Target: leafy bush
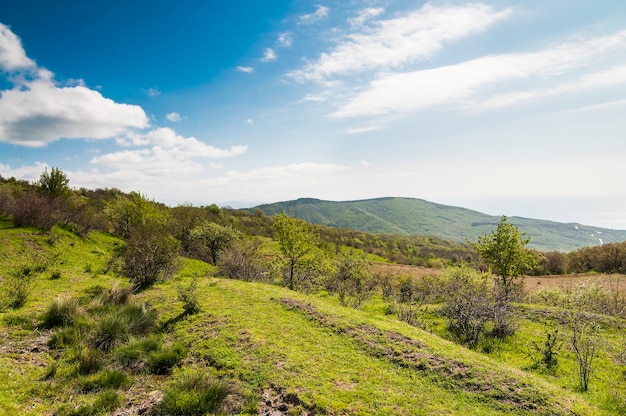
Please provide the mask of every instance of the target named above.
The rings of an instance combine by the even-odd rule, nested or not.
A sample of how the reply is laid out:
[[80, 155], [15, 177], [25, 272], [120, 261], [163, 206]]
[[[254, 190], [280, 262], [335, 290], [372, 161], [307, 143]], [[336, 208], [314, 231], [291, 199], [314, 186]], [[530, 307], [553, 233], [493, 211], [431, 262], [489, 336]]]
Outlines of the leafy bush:
[[197, 277], [194, 276], [188, 286], [179, 285], [177, 288], [178, 296], [178, 300], [183, 303], [183, 310], [186, 315], [190, 315], [198, 313], [200, 309], [197, 290]]
[[18, 265], [11, 270], [3, 279], [1, 287], [3, 294], [4, 292], [6, 306], [13, 309], [21, 308], [26, 302], [34, 287], [36, 274], [46, 269], [44, 263], [38, 263]]
[[141, 227], [134, 230], [122, 252], [123, 272], [129, 279], [135, 290], [139, 290], [144, 289], [154, 284], [160, 279], [171, 276], [175, 271], [178, 265], [177, 260], [180, 244], [175, 238], [165, 233], [165, 231], [157, 227]]
[[170, 374], [173, 368], [179, 364], [186, 353], [185, 347], [181, 344], [175, 344], [172, 346], [166, 347], [160, 350], [154, 351], [148, 355], [147, 366], [151, 374], [161, 375]]
[[158, 412], [162, 415], [183, 416], [202, 416], [216, 411], [221, 403], [231, 391], [230, 387], [222, 381], [217, 380], [205, 373], [193, 372], [186, 374], [179, 380], [168, 387], [165, 391], [163, 399], [158, 408]]

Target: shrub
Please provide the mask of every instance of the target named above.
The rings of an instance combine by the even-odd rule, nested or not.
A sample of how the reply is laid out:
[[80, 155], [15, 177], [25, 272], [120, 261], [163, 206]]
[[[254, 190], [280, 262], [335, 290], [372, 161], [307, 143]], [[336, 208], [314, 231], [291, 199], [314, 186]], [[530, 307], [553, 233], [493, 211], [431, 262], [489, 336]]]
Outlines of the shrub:
[[544, 323], [544, 330], [545, 338], [539, 343], [532, 341], [531, 346], [531, 360], [532, 358], [534, 368], [544, 368], [548, 370], [552, 370], [557, 367], [558, 363], [558, 358], [557, 360], [558, 353], [563, 343], [561, 337], [557, 328], [547, 328]]
[[170, 374], [173, 368], [179, 364], [186, 353], [185, 347], [181, 344], [175, 344], [172, 346], [163, 348], [163, 349], [155, 351], [149, 354], [147, 363], [150, 373], [160, 375]]
[[5, 296], [6, 304], [9, 308], [16, 309], [21, 308], [26, 302], [34, 287], [36, 275], [35, 274], [41, 271], [40, 265], [33, 265], [27, 264], [25, 265], [17, 266], [6, 276], [2, 282], [2, 291]]
[[183, 309], [185, 314], [190, 315], [198, 313], [200, 309], [197, 290], [197, 277], [194, 276], [188, 286], [179, 285], [177, 288], [178, 294], [178, 300], [183, 303]]
[[123, 272], [129, 279], [135, 290], [139, 290], [144, 289], [154, 284], [160, 279], [168, 277], [174, 273], [177, 267], [177, 257], [180, 247], [180, 243], [173, 237], [156, 227], [142, 227], [134, 229], [122, 253], [123, 268]]
[[446, 274], [445, 289], [447, 293], [446, 303], [442, 310], [442, 314], [448, 318], [448, 330], [456, 337], [471, 348], [477, 345], [486, 330], [486, 326], [493, 319], [493, 300], [491, 295], [493, 288], [493, 283], [486, 275], [465, 267], [450, 270]]
[[42, 326], [46, 328], [51, 328], [59, 326], [65, 326], [72, 325], [78, 317], [79, 313], [79, 309], [78, 300], [73, 298], [67, 298], [57, 297], [48, 308], [43, 315], [42, 322]]
[[161, 415], [184, 416], [202, 416], [216, 411], [221, 403], [230, 392], [229, 386], [220, 380], [217, 380], [205, 373], [194, 372], [185, 374], [181, 379], [169, 386], [166, 390], [162, 401], [159, 406], [158, 410]]

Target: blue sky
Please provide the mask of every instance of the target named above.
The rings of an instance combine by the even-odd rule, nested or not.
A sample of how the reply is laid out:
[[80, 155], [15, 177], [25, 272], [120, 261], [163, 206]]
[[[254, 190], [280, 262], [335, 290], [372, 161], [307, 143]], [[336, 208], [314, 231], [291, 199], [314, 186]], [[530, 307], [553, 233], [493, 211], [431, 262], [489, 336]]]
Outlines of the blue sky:
[[45, 167], [59, 167], [68, 174], [71, 186], [138, 191], [155, 200], [172, 205], [184, 203], [241, 206], [307, 197], [348, 200], [388, 196], [415, 197], [498, 215], [505, 214], [626, 229], [626, 114], [626, 2], [565, 0], [489, 1], [262, 1], [140, 0], [128, 2], [0, 0], [0, 175], [35, 181]]

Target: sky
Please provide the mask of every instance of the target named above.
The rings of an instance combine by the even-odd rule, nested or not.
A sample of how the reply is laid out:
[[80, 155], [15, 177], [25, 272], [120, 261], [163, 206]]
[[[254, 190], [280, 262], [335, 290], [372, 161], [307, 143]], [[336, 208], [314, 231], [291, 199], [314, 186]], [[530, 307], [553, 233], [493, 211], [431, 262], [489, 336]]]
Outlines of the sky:
[[112, 188], [140, 193], [171, 206], [183, 204], [242, 207], [306, 197], [340, 201], [392, 196], [418, 198], [495, 215], [519, 216], [626, 230], [626, 2], [619, 0], [489, 0], [481, 1], [329, 0], [215, 1], [193, 0], [65, 1], [0, 0], [0, 176], [36, 181], [44, 169], [62, 168], [74, 188]]

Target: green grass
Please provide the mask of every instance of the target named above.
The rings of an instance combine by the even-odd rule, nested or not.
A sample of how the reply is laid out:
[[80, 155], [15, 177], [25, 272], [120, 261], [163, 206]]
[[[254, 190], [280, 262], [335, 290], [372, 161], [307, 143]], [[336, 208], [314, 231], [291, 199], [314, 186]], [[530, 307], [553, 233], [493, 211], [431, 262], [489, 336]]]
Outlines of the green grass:
[[[539, 317], [558, 318], [557, 309], [524, 304], [517, 335], [490, 348], [488, 353], [466, 349], [448, 340], [444, 322], [431, 306], [419, 317], [425, 329], [415, 328], [385, 313], [386, 304], [376, 296], [357, 310], [340, 306], [334, 295], [306, 295], [271, 285], [213, 278], [214, 267], [198, 261], [182, 259], [182, 269], [174, 278], [134, 295], [123, 292], [128, 282], [106, 270], [110, 253], [121, 243], [107, 234], [93, 233], [84, 239], [55, 228], [52, 235], [34, 230], [0, 227], [0, 241], [6, 249], [0, 258], [0, 274], [27, 252], [46, 258], [62, 277], [51, 281], [47, 272], [36, 273], [34, 289], [22, 308], [0, 310], [0, 413], [8, 415], [72, 414], [109, 413], [121, 405], [151, 402], [155, 391], [166, 395], [165, 407], [178, 400], [181, 406], [159, 410], [175, 414], [186, 406], [199, 412], [215, 411], [227, 390], [236, 410], [253, 414], [268, 401], [280, 403], [295, 414], [310, 411], [332, 414], [369, 415], [463, 415], [554, 414], [605, 415], [624, 414], [626, 383], [624, 368], [613, 361], [609, 346], [617, 347], [623, 339], [617, 323], [607, 319], [602, 331], [605, 343], [588, 393], [576, 392], [576, 365], [571, 351], [564, 349], [558, 354], [559, 364], [554, 373], [532, 369], [527, 346], [544, 335]], [[179, 286], [188, 284], [196, 278], [200, 313], [188, 315], [177, 295]]]

